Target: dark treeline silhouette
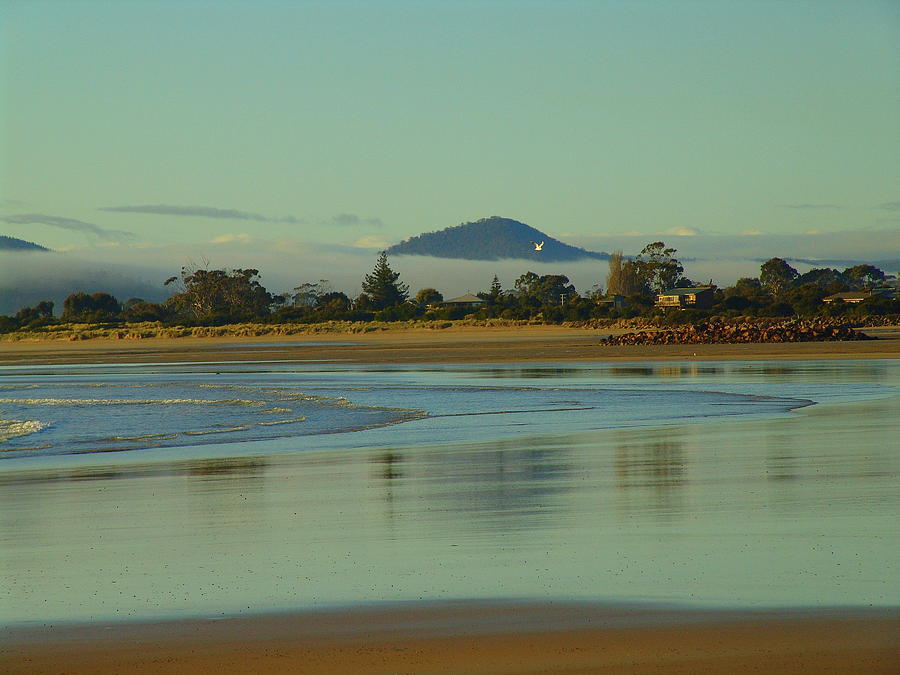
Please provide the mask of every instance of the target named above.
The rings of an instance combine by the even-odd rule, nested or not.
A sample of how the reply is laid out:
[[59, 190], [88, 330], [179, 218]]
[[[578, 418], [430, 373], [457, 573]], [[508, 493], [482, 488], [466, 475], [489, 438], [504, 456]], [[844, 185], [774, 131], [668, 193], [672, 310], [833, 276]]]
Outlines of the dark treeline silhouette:
[[422, 288], [411, 298], [408, 286], [390, 266], [385, 251], [380, 254], [373, 269], [362, 281], [362, 293], [355, 299], [331, 288], [327, 280], [303, 283], [288, 292], [273, 295], [261, 283], [258, 269], [204, 269], [193, 264], [164, 282], [178, 291], [164, 303], [151, 303], [135, 297], [122, 302], [105, 292], [74, 292], [67, 297], [57, 318], [52, 301], [22, 308], [13, 316], [0, 316], [0, 332], [27, 330], [63, 323], [117, 324], [150, 321], [182, 326], [212, 326], [245, 322], [272, 323], [317, 323], [334, 320], [357, 321], [455, 320], [460, 318], [529, 320], [553, 323], [643, 317], [661, 324], [690, 323], [708, 318], [816, 316], [858, 318], [873, 315], [900, 314], [900, 302], [894, 293], [876, 293], [859, 303], [822, 300], [828, 296], [844, 292], [870, 290], [896, 280], [872, 265], [859, 265], [845, 269], [817, 268], [802, 274], [778, 257], [762, 263], [759, 277], [742, 278], [728, 288], [714, 288], [712, 306], [705, 309], [671, 309], [656, 307], [656, 296], [669, 288], [698, 286], [684, 275], [683, 265], [675, 258], [676, 249], [654, 241], [631, 259], [616, 251], [609, 258], [605, 293], [598, 282], [589, 292], [579, 292], [565, 275], [525, 272], [515, 281], [512, 289], [504, 289], [495, 275], [487, 289], [476, 294], [480, 302], [446, 302], [438, 289]]

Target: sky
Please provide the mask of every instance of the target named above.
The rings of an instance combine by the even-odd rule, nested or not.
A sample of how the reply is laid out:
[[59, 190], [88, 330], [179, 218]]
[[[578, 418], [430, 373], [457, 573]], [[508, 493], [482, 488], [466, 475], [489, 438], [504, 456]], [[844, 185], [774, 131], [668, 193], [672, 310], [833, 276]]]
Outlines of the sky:
[[[637, 253], [645, 243], [662, 239], [685, 255], [719, 263], [741, 257], [900, 259], [900, 3], [890, 0], [563, 0], [197, 1], [0, 0], [0, 234], [23, 238], [110, 269], [174, 273], [190, 259], [236, 267], [266, 265], [280, 284], [339, 277], [346, 286], [372, 268], [378, 250], [411, 236], [494, 215], [515, 218], [575, 246]], [[448, 267], [448, 292], [469, 290]], [[724, 276], [744, 276], [748, 270], [734, 266]]]

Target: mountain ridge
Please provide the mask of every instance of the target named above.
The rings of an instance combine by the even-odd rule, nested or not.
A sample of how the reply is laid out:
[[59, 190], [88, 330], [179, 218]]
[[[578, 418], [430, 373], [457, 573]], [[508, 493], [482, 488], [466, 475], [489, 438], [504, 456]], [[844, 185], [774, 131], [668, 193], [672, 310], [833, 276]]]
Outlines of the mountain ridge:
[[[566, 244], [522, 222], [497, 216], [493, 216], [436, 231], [423, 233], [406, 239], [386, 249], [387, 255], [416, 255], [455, 259], [478, 260], [523, 259], [538, 262], [556, 262], [589, 259], [605, 260], [609, 258], [608, 253], [591, 251]], [[532, 242], [545, 243], [540, 251], [536, 250]]]
[[32, 252], [39, 251], [47, 252], [52, 249], [24, 240], [4, 235], [0, 235], [0, 250], [19, 251], [28, 251]]
[[0, 234], [0, 251], [49, 251], [50, 249], [45, 246], [13, 237], [9, 237], [4, 234]]

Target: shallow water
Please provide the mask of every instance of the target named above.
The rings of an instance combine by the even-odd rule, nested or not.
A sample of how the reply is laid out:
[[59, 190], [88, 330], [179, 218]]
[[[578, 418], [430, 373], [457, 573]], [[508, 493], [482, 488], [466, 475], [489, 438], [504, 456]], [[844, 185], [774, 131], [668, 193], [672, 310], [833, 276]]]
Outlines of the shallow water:
[[4, 623], [230, 614], [405, 600], [460, 598], [686, 602], [705, 606], [898, 605], [897, 451], [900, 369], [895, 361], [491, 365], [352, 368], [268, 363], [16, 368], [0, 370], [0, 419], [42, 426], [0, 443], [0, 556], [0, 620]]

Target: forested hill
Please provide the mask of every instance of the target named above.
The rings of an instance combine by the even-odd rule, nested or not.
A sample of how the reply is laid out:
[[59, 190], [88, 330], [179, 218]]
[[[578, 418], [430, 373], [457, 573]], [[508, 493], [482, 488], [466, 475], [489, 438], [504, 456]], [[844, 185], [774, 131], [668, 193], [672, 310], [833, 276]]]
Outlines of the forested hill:
[[[512, 258], [551, 262], [568, 261], [588, 258], [607, 259], [609, 254], [594, 252], [568, 245], [545, 234], [534, 228], [515, 220], [495, 216], [433, 232], [417, 235], [387, 249], [388, 255], [414, 255], [473, 260], [494, 260]], [[535, 251], [532, 242], [545, 242], [542, 251]]]
[[27, 241], [3, 235], [0, 235], [0, 250], [27, 251], [49, 251], [50, 249]]

